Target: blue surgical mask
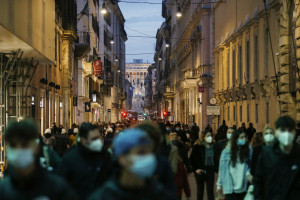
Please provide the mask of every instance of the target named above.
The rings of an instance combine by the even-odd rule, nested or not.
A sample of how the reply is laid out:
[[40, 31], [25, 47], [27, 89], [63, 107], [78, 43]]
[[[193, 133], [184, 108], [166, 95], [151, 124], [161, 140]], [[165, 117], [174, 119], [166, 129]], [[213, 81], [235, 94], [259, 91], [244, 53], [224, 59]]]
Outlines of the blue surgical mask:
[[157, 166], [157, 161], [154, 155], [155, 154], [149, 154], [147, 155], [139, 155], [131, 156], [129, 157], [133, 164], [132, 165], [129, 170], [138, 177], [142, 179], [151, 178], [149, 177], [153, 176], [155, 170]]
[[34, 161], [34, 153], [32, 149], [30, 148], [25, 149], [21, 149], [8, 147], [6, 153], [9, 164], [16, 168], [23, 169], [27, 167], [33, 163]]
[[246, 140], [244, 139], [238, 139], [237, 145], [238, 144], [240, 146], [244, 146], [246, 144]]
[[167, 131], [170, 131], [170, 128], [166, 128]]

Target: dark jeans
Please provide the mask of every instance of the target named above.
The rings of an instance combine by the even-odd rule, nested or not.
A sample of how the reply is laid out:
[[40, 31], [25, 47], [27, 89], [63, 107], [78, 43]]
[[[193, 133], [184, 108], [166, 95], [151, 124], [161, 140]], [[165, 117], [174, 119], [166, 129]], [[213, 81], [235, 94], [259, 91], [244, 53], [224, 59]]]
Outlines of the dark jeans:
[[215, 174], [214, 167], [207, 167], [206, 169], [206, 173], [202, 173], [201, 175], [195, 174], [195, 176], [197, 187], [197, 200], [203, 200], [204, 198], [204, 187], [206, 182], [207, 194], [208, 200], [214, 200], [214, 186]]
[[238, 194], [234, 193], [232, 194], [226, 194], [225, 196], [225, 200], [243, 200], [246, 194], [247, 193], [236, 193]]

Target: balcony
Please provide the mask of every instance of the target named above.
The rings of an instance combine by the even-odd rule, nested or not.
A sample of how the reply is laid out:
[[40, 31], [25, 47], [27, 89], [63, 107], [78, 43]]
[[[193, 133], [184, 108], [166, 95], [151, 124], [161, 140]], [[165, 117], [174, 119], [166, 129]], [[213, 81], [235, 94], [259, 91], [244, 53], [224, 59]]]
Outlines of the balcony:
[[181, 83], [181, 88], [188, 89], [194, 87], [196, 87], [198, 82], [200, 81], [200, 78], [199, 71], [195, 69], [189, 69], [184, 71], [184, 75], [183, 79]]
[[75, 55], [77, 58], [81, 58], [85, 56], [91, 51], [90, 44], [90, 36], [88, 32], [77, 32], [77, 36], [78, 36], [76, 43], [75, 50]]
[[169, 98], [174, 98], [175, 97], [175, 93], [173, 89], [170, 88], [172, 87], [167, 86], [164, 94], [164, 97]]

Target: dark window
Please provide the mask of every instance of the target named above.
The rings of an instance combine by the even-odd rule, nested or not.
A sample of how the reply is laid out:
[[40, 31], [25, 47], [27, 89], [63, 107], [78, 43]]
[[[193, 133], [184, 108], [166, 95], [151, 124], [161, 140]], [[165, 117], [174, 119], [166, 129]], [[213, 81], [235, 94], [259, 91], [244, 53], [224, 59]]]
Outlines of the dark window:
[[104, 16], [105, 22], [106, 20], [107, 25], [111, 26], [111, 16], [110, 12], [107, 12]]
[[230, 69], [229, 71], [230, 67], [230, 52], [228, 49], [227, 54], [227, 86], [229, 89], [230, 83], [230, 77], [229, 79], [230, 75]]
[[234, 104], [233, 109], [234, 121], [236, 121], [236, 106]]
[[233, 88], [235, 86], [236, 74], [236, 50], [233, 50], [232, 59], [232, 82]]
[[250, 43], [249, 39], [246, 43], [246, 78], [247, 80], [245, 81], [249, 82], [250, 80]]
[[268, 76], [269, 74], [269, 34], [268, 29], [265, 29], [265, 33], [264, 37], [265, 43], [265, 54], [264, 59], [265, 57], [264, 61], [266, 62], [264, 62], [265, 68], [264, 66], [265, 72], [265, 76]]
[[266, 123], [269, 123], [269, 103], [266, 103]]
[[243, 68], [242, 63], [243, 65], [242, 60], [242, 47], [240, 44], [239, 49], [239, 82], [241, 86], [243, 83]]
[[105, 29], [104, 34], [104, 44], [107, 49], [111, 50], [111, 45], [110, 40], [111, 38], [107, 31]]
[[242, 106], [240, 106], [240, 122], [242, 122]]
[[251, 121], [250, 120], [250, 105], [248, 103], [247, 108], [247, 122]]
[[255, 35], [254, 40], [254, 77], [255, 81], [257, 81], [259, 77], [258, 76], [259, 70], [258, 72], [259, 68], [258, 70], [259, 59], [259, 55], [258, 52], [259, 54], [258, 43], [258, 37], [259, 36]]
[[258, 109], [258, 104], [256, 104], [255, 107], [255, 120], [257, 124], [259, 119], [257, 118], [259, 118], [258, 113], [259, 112]]

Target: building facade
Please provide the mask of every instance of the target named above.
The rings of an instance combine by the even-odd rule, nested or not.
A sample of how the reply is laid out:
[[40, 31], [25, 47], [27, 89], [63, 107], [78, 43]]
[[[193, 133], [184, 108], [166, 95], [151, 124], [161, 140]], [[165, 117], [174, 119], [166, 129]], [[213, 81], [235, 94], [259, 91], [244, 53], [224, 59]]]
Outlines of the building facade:
[[278, 116], [285, 115], [290, 115], [299, 121], [299, 83], [299, 78], [297, 60], [297, 48], [296, 43], [298, 42], [299, 34], [297, 27], [297, 22], [299, 22], [299, 11], [296, 6], [299, 1], [285, 1], [277, 0], [263, 1], [241, 1], [229, 0], [225, 2], [221, 1], [214, 5], [214, 22], [213, 26], [214, 44], [214, 96], [216, 97], [221, 108], [220, 120], [228, 121], [230, 126], [235, 124], [240, 126], [242, 122], [248, 123], [252, 122], [258, 131], [262, 131], [265, 125], [269, 124], [273, 126]]
[[145, 112], [145, 82], [148, 71], [149, 66], [152, 64], [148, 63], [143, 63], [143, 60], [139, 59], [135, 59], [134, 58], [133, 63], [127, 63], [126, 66], [126, 77], [129, 81], [131, 84], [133, 88], [132, 110], [138, 113], [144, 114]]
[[[211, 9], [211, 1], [204, 0], [201, 4], [197, 1], [163, 1], [162, 12], [165, 21], [157, 33], [157, 42], [155, 60], [156, 61], [157, 89], [156, 99], [161, 103], [158, 106], [158, 115], [162, 116], [162, 110], [170, 112], [169, 120], [178, 121], [185, 123], [198, 123], [202, 130], [212, 121], [212, 118], [208, 117], [206, 111], [206, 107], [212, 94], [212, 55], [211, 51], [212, 41], [210, 37], [211, 33], [212, 16]], [[203, 92], [199, 93], [199, 87], [205, 88]], [[180, 8], [181, 16], [177, 16]]]

